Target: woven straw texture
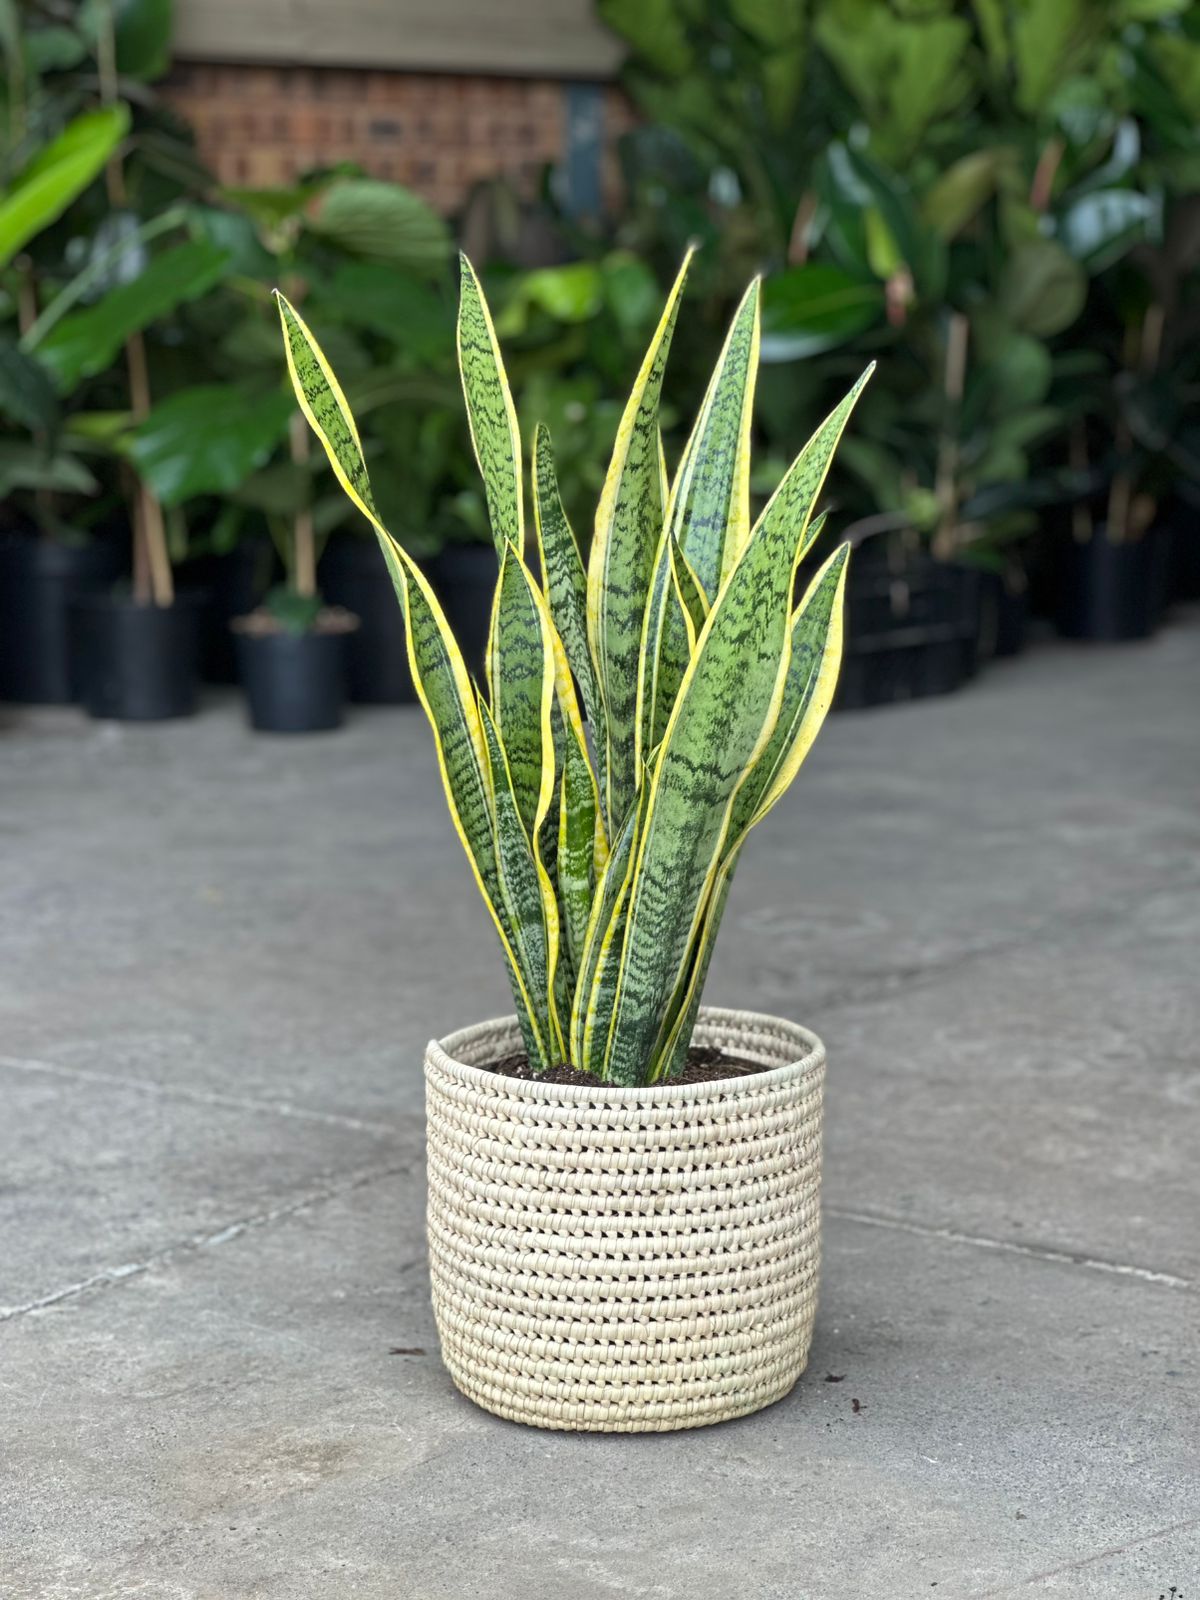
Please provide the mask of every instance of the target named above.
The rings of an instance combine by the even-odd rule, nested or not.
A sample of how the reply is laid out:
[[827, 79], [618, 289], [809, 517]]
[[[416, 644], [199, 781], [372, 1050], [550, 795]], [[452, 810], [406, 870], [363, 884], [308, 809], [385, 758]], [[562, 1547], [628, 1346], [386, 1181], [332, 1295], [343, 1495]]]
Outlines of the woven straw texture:
[[446, 1368], [462, 1393], [500, 1417], [548, 1428], [623, 1432], [662, 1431], [710, 1424], [752, 1412], [787, 1394], [805, 1367], [816, 1305], [819, 1258], [819, 1179], [824, 1048], [815, 1036], [794, 1024], [748, 1013], [704, 1009], [695, 1043], [719, 1046], [774, 1069], [756, 1076], [697, 1084], [609, 1089], [519, 1081], [482, 1071], [479, 1066], [522, 1047], [514, 1018], [486, 1023], [430, 1044], [426, 1056], [429, 1174], [428, 1228], [433, 1302]]

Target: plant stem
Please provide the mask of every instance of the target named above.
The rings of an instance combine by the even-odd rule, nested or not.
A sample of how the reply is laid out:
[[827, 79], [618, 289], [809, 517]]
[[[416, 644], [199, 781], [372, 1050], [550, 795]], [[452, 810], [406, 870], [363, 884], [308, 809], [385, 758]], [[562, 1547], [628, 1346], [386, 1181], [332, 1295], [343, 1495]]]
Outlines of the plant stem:
[[[293, 529], [293, 559], [292, 582], [296, 593], [306, 597], [317, 595], [315, 535], [311, 507], [307, 505], [296, 513]], [[303, 416], [297, 411], [291, 419], [289, 434], [291, 460], [298, 465], [306, 464], [309, 458], [310, 438], [308, 428]]]
[[[135, 530], [135, 598], [144, 603], [151, 601], [160, 607], [170, 606], [174, 600], [174, 587], [161, 504], [146, 484], [138, 477], [136, 493]], [[133, 416], [138, 421], [144, 420], [150, 409], [150, 391], [144, 341], [140, 332], [132, 335], [125, 345]], [[139, 592], [138, 577], [141, 571], [143, 592]], [[140, 544], [143, 561], [139, 566], [138, 553]]]
[[[174, 603], [174, 587], [161, 504], [143, 480], [137, 477], [133, 511], [134, 537], [134, 598], [139, 602], [168, 607]], [[97, 37], [97, 60], [102, 103], [109, 107], [117, 102], [118, 92], [114, 20], [112, 0], [101, 0], [101, 14]], [[142, 422], [150, 412], [151, 395], [144, 340], [140, 331], [130, 335], [125, 348], [132, 416]], [[121, 152], [110, 157], [105, 174], [108, 197], [113, 208], [125, 208], [129, 200]]]
[[55, 296], [53, 300], [27, 328], [22, 329], [20, 348], [27, 353], [36, 348], [58, 322], [88, 291], [99, 278], [134, 245], [148, 242], [186, 220], [186, 209], [180, 206], [172, 208], [138, 228], [135, 232], [119, 240], [107, 251], [96, 258]]
[[959, 416], [964, 388], [970, 322], [964, 313], [954, 311], [949, 321], [944, 372], [944, 391], [946, 402], [938, 448], [934, 489], [941, 511], [933, 546], [935, 556], [941, 560], [948, 560], [954, 553], [957, 532], [958, 492], [957, 474], [959, 455], [958, 438]]

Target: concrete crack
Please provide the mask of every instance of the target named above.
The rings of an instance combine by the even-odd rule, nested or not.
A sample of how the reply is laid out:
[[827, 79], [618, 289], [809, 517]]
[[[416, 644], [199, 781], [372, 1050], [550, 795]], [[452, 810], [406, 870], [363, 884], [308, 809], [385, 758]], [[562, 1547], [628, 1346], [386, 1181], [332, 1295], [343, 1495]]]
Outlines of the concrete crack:
[[132, 1076], [74, 1067], [28, 1058], [0, 1055], [0, 1068], [122, 1088], [167, 1099], [181, 1099], [208, 1106], [252, 1111], [372, 1133], [394, 1135], [398, 1130], [395, 1124], [358, 1118], [297, 1105], [291, 1102], [266, 1100], [192, 1088], [182, 1085], [162, 1084]]
[[143, 1274], [174, 1259], [225, 1244], [250, 1232], [265, 1228], [305, 1212], [323, 1203], [380, 1181], [410, 1172], [414, 1163], [407, 1163], [359, 1172], [340, 1182], [332, 1182], [284, 1204], [266, 1209], [236, 1220], [212, 1232], [200, 1233], [164, 1247], [141, 1260], [108, 1268], [20, 1305], [0, 1308], [0, 1323], [46, 1309], [94, 1290], [105, 1288]]
[[1200, 1527], [1200, 1519], [1194, 1519], [1144, 1534], [1119, 1545], [1112, 1546], [1093, 1554], [997, 1587], [977, 1593], [973, 1600], [993, 1600], [997, 1597], [1011, 1595], [1054, 1577], [1082, 1570], [1142, 1546], [1159, 1541], [1177, 1533], [1187, 1532]]
[[1130, 1278], [1179, 1291], [1195, 1293], [1198, 1288], [1194, 1280], [1134, 1264], [1117, 1262], [1053, 1247], [992, 1238], [948, 1227], [938, 1227], [880, 1214], [828, 1206], [824, 1210], [824, 1216], [861, 1225], [906, 1233], [918, 1237], [937, 1240], [1058, 1264], [1070, 1265], [1101, 1273]]

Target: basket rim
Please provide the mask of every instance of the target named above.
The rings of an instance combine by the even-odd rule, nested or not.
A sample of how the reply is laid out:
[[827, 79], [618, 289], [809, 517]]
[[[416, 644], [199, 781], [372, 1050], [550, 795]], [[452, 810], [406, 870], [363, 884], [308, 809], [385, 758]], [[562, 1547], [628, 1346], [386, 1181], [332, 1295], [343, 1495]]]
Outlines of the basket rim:
[[568, 1106], [590, 1103], [630, 1106], [676, 1105], [716, 1100], [729, 1101], [791, 1084], [795, 1080], [822, 1070], [826, 1057], [824, 1042], [815, 1032], [787, 1018], [745, 1010], [702, 1006], [697, 1021], [697, 1032], [725, 1027], [758, 1028], [790, 1036], [800, 1053], [777, 1066], [748, 1076], [724, 1078], [689, 1084], [615, 1085], [576, 1085], [497, 1076], [488, 1070], [457, 1058], [455, 1052], [503, 1028], [520, 1036], [516, 1014], [490, 1019], [429, 1041], [425, 1055], [426, 1068], [433, 1066], [464, 1084], [480, 1090], [502, 1090], [505, 1094], [535, 1102]]

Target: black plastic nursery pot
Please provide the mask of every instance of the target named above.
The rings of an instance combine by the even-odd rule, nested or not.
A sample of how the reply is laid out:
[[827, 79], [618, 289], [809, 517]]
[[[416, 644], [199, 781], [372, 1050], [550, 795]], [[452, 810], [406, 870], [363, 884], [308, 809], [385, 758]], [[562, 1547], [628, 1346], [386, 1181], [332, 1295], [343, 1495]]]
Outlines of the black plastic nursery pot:
[[846, 608], [846, 638], [835, 709], [858, 709], [953, 692], [977, 672], [980, 658], [982, 575], [978, 570], [936, 560], [921, 551], [898, 564], [868, 546], [855, 554], [850, 566]]
[[337, 729], [343, 720], [346, 691], [346, 643], [351, 635], [348, 630], [314, 630], [298, 634], [282, 631], [250, 631], [238, 626], [236, 641], [251, 726], [257, 731], [280, 733], [309, 733]]
[[74, 643], [82, 705], [94, 718], [127, 721], [156, 721], [192, 715], [196, 708], [199, 673], [200, 624], [207, 597], [197, 590], [178, 593], [172, 606], [139, 603], [126, 594], [108, 591], [82, 595], [72, 603]]
[[191, 558], [177, 569], [179, 578], [209, 596], [200, 620], [200, 674], [205, 683], [232, 684], [238, 682], [238, 654], [230, 625], [234, 618], [250, 613], [260, 603], [276, 575], [278, 559], [268, 539], [247, 539], [228, 551]]
[[1143, 639], [1152, 635], [1162, 619], [1165, 544], [1153, 528], [1138, 538], [1114, 543], [1100, 525], [1086, 541], [1069, 538], [1063, 542], [1059, 571], [1057, 625], [1062, 637], [1095, 642], [1116, 642]]
[[416, 696], [409, 667], [402, 615], [392, 580], [376, 540], [341, 538], [329, 543], [319, 567], [319, 588], [329, 604], [343, 607], [359, 619], [359, 627], [346, 637], [345, 650], [348, 695], [352, 702], [368, 704], [402, 704], [415, 702]]
[[74, 598], [113, 582], [121, 571], [121, 552], [115, 544], [104, 541], [70, 545], [34, 535], [9, 534], [0, 539], [0, 699], [31, 704], [66, 704], [78, 699], [78, 676], [72, 663], [70, 610]]
[[1001, 659], [1014, 657], [1022, 653], [1026, 646], [1030, 609], [1028, 584], [1022, 572], [981, 572], [980, 653], [983, 659]]
[[485, 660], [492, 604], [498, 573], [498, 559], [491, 544], [447, 544], [432, 561], [430, 571], [431, 578], [469, 669], [478, 677], [482, 677]]

